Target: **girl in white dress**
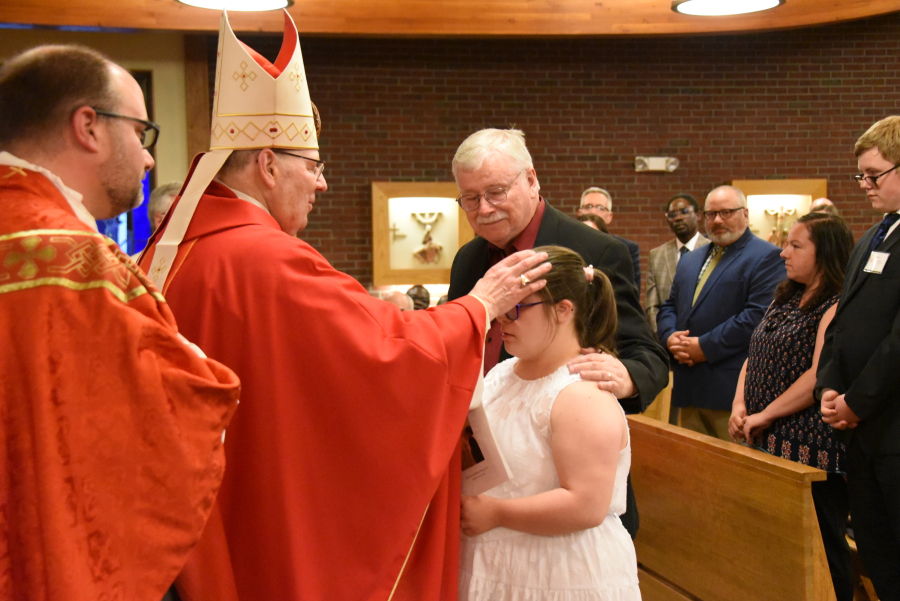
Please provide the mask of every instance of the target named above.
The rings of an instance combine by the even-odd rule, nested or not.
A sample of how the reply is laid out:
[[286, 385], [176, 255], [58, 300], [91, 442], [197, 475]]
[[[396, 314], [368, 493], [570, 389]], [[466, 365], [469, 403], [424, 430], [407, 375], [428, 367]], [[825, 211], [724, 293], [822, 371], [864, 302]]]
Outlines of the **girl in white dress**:
[[630, 442], [624, 414], [614, 396], [568, 372], [567, 362], [579, 356], [582, 348], [593, 347], [613, 353], [616, 312], [612, 287], [603, 273], [585, 267], [580, 255], [560, 247], [541, 247], [554, 267], [545, 277], [547, 285], [500, 318], [506, 350], [515, 357], [494, 367], [485, 380], [484, 406], [491, 427], [513, 475], [511, 480], [475, 497], [463, 496], [459, 600], [477, 601], [640, 601], [635, 553], [632, 541], [618, 517], [625, 509], [626, 478], [630, 467]]

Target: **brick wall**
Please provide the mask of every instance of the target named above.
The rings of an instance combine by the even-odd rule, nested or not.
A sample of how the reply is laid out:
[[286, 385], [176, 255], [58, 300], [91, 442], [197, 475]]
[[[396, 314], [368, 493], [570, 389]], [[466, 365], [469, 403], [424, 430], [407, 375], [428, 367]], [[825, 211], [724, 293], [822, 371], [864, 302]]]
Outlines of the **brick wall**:
[[[323, 113], [322, 155], [327, 161], [328, 191], [319, 198], [308, 229], [302, 234], [338, 268], [371, 285], [371, 180], [451, 181], [450, 162], [457, 146], [469, 133], [483, 127], [516, 125], [525, 131], [546, 200], [571, 214], [585, 186], [598, 185], [612, 191], [616, 217], [611, 231], [640, 243], [644, 272], [648, 250], [666, 241], [670, 235], [662, 213], [666, 198], [683, 190], [701, 198], [715, 185], [731, 179], [827, 178], [829, 195], [838, 205], [858, 236], [878, 218], [849, 176], [857, 171], [851, 145], [870, 124], [888, 114], [900, 114], [900, 12], [883, 17], [813, 29], [747, 35], [682, 38], [542, 40], [391, 40], [300, 37], [313, 100]], [[636, 174], [632, 166], [635, 155], [678, 156], [682, 166], [673, 174]], [[270, 57], [277, 53], [279, 38], [245, 38], [255, 47], [264, 43]]]

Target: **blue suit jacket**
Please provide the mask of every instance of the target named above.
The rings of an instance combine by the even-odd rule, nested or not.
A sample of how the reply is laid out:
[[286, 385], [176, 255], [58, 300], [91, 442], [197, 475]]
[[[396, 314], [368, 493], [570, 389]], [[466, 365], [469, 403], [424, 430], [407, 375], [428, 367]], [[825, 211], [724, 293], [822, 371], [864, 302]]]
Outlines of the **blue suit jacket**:
[[754, 236], [748, 229], [738, 240], [728, 247], [693, 305], [692, 300], [701, 269], [714, 244], [696, 249], [682, 257], [678, 264], [669, 299], [664, 302], [657, 315], [658, 339], [664, 344], [675, 331], [689, 330], [689, 336], [696, 336], [708, 361], [689, 367], [673, 361], [673, 406], [726, 410], [731, 408], [740, 371], [747, 354], [751, 335], [773, 299], [775, 287], [787, 276], [779, 248]]

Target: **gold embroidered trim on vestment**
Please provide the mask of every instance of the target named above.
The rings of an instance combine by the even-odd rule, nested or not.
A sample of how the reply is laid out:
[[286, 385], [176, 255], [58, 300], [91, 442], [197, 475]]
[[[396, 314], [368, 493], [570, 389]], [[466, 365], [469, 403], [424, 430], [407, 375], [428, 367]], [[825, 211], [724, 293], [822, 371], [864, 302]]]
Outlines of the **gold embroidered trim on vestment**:
[[7, 293], [44, 286], [59, 286], [78, 291], [105, 288], [121, 301], [125, 303], [148, 293], [159, 302], [165, 302], [164, 298], [153, 286], [140, 270], [111, 239], [94, 232], [53, 229], [36, 229], [16, 232], [0, 236], [0, 293]]
[[77, 282], [64, 278], [41, 278], [10, 284], [0, 285], [0, 294], [14, 292], [44, 286], [58, 286], [77, 291], [105, 288], [123, 303], [127, 303], [145, 294], [150, 294], [159, 301], [165, 301], [161, 294], [150, 292], [142, 286], [136, 287], [126, 293], [107, 280], [96, 280], [89, 282]]
[[430, 507], [430, 502], [424, 512], [415, 536], [398, 575], [387, 601], [391, 601], [406, 567], [407, 563], [415, 545], [418, 536], [425, 518]]

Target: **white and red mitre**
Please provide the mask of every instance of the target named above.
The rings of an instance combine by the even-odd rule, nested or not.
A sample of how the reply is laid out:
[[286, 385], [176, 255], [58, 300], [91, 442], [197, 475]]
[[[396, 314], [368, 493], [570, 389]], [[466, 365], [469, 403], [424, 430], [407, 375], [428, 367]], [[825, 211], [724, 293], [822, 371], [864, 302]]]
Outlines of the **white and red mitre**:
[[221, 18], [211, 127], [210, 150], [196, 158], [178, 202], [173, 208], [162, 237], [158, 240], [148, 274], [158, 288], [162, 290], [177, 253], [201, 197], [233, 151], [272, 147], [286, 149], [318, 149], [319, 118], [310, 98], [296, 26], [285, 9], [283, 42], [279, 55], [273, 64], [237, 39], [224, 11]]
[[292, 149], [318, 149], [316, 126], [296, 27], [288, 12], [284, 10], [284, 35], [280, 52], [274, 65], [237, 39], [224, 12], [221, 20], [211, 130], [210, 149], [247, 149], [273, 147]]

